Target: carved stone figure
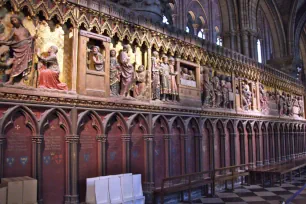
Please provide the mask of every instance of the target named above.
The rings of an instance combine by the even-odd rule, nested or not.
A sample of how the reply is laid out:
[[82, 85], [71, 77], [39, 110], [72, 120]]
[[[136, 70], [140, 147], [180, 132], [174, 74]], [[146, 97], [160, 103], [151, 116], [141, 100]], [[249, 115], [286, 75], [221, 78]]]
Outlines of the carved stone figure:
[[285, 115], [292, 116], [293, 114], [293, 102], [294, 102], [290, 94], [287, 94], [286, 104], [287, 106], [287, 114]]
[[298, 100], [299, 112], [299, 116], [302, 117], [303, 117], [304, 113], [304, 107], [302, 97], [298, 97], [297, 100]]
[[133, 81], [134, 73], [134, 68], [130, 61], [129, 51], [130, 47], [129, 45], [124, 45], [119, 57], [119, 59], [121, 67], [121, 78], [120, 95], [123, 96], [128, 97], [130, 96], [130, 92]]
[[252, 91], [251, 93], [250, 88], [248, 84], [246, 83], [245, 82], [242, 86], [242, 101], [243, 109], [248, 111], [252, 102]]
[[196, 80], [195, 75], [193, 71], [194, 70], [189, 70], [188, 72], [189, 76], [189, 80], [195, 81]]
[[177, 100], [178, 93], [178, 89], [177, 84], [176, 77], [178, 73], [176, 72], [175, 71], [175, 61], [173, 57], [170, 57], [169, 59], [169, 63], [171, 78], [171, 90], [172, 100], [175, 101]]
[[92, 51], [93, 55], [92, 58], [94, 65], [96, 71], [100, 71], [104, 72], [104, 61], [103, 56], [100, 52], [100, 48], [98, 46], [94, 46], [92, 47]]
[[232, 80], [231, 76], [227, 76], [229, 77], [226, 77], [226, 86], [228, 90], [229, 103], [228, 107], [229, 109], [233, 109], [234, 107], [234, 95], [232, 85]]
[[161, 82], [161, 88], [162, 100], [164, 101], [169, 99], [169, 94], [171, 94], [171, 85], [170, 68], [168, 62], [168, 57], [164, 55], [162, 58], [161, 69], [160, 68]]
[[66, 84], [60, 82], [59, 77], [60, 71], [58, 63], [57, 56], [58, 48], [55, 46], [51, 46], [48, 50], [48, 55], [46, 56], [42, 56], [39, 50], [37, 52], [37, 56], [39, 60], [43, 64], [39, 69], [39, 76], [38, 80], [39, 84], [38, 87], [40, 88], [44, 88], [62, 90], [68, 90], [68, 88]]
[[117, 60], [116, 55], [116, 50], [112, 49], [110, 52], [110, 94], [113, 96], [117, 96], [119, 95], [120, 87], [120, 74], [121, 76], [120, 66]]
[[259, 92], [260, 98], [259, 96], [260, 102], [261, 111], [263, 112], [267, 111], [268, 106], [267, 101], [268, 101], [266, 91], [265, 92], [263, 84], [260, 84], [259, 87]]
[[151, 59], [152, 59], [152, 96], [153, 100], [160, 100], [160, 66], [159, 53], [157, 51], [153, 51], [153, 55]]
[[292, 98], [290, 94], [287, 94], [286, 104], [287, 106], [287, 111], [286, 115], [291, 116], [293, 115], [293, 102]]
[[279, 98], [279, 107], [280, 115], [287, 115], [287, 109], [286, 96], [285, 92], [282, 92], [282, 93]]
[[215, 97], [215, 102], [213, 106], [216, 107], [220, 107], [220, 106], [222, 102], [222, 93], [220, 81], [219, 75], [217, 71], [216, 71], [213, 78], [212, 79], [212, 83], [214, 91]]
[[33, 51], [33, 39], [28, 30], [23, 26], [22, 21], [17, 15], [12, 15], [10, 19], [13, 27], [11, 32], [8, 38], [0, 41], [1, 46], [5, 45], [9, 47], [14, 56], [6, 61], [6, 65], [11, 68], [8, 73], [10, 77], [6, 84], [13, 84], [16, 82], [15, 77], [22, 76], [20, 81], [22, 84], [22, 80], [26, 78], [30, 71], [32, 65]]
[[209, 107], [213, 106], [215, 99], [214, 91], [213, 90], [213, 86], [211, 82], [210, 73], [210, 71], [208, 69], [204, 68], [203, 72], [204, 82], [204, 86], [203, 101], [203, 105]]
[[146, 90], [147, 82], [147, 78], [148, 76], [147, 71], [146, 71], [144, 66], [142, 65], [141, 64], [138, 68], [138, 69], [135, 74], [135, 80], [134, 93], [135, 97], [144, 97]]
[[[4, 45], [0, 46], [0, 68], [2, 73], [4, 69], [4, 75], [3, 73], [2, 81], [5, 82], [7, 81], [9, 76], [9, 71], [11, 70], [7, 69], [10, 67], [7, 62], [9, 59], [9, 50], [10, 50], [8, 46]], [[5, 38], [5, 27], [2, 23], [3, 17], [0, 17], [0, 41], [3, 41]]]
[[223, 74], [223, 76], [221, 76], [221, 82], [222, 98], [222, 107], [225, 108], [229, 108], [229, 90], [226, 83], [226, 78]]
[[188, 68], [182, 68], [181, 74], [181, 78], [185, 79], [186, 80], [190, 80], [190, 76], [188, 72]]

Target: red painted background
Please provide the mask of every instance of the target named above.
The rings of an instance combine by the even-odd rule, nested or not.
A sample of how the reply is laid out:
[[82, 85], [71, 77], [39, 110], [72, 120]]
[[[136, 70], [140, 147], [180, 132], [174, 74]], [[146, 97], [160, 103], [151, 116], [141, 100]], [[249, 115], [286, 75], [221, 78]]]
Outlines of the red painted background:
[[43, 195], [44, 203], [47, 204], [64, 203], [65, 185], [65, 136], [66, 134], [64, 129], [60, 126], [58, 116], [52, 115], [49, 120], [49, 125], [44, 134], [44, 140], [43, 163]]
[[5, 131], [6, 139], [6, 147], [4, 153], [4, 177], [32, 176], [32, 145], [32, 132], [30, 128], [26, 126], [26, 118], [20, 113], [16, 113], [13, 118], [13, 123], [7, 127]]
[[106, 164], [107, 165], [106, 170], [106, 174], [109, 175], [119, 174], [123, 173], [123, 164], [122, 141], [122, 137], [121, 139], [122, 132], [118, 126], [118, 120], [111, 125], [111, 128], [107, 136], [107, 151], [106, 155], [107, 159]]
[[84, 120], [86, 121], [82, 130], [80, 133], [79, 155], [79, 169], [78, 173], [79, 173], [78, 177], [79, 187], [79, 194], [80, 202], [85, 202], [86, 190], [86, 178], [98, 177], [98, 168], [97, 163], [98, 165], [97, 148], [97, 143], [96, 139], [97, 133], [96, 129], [93, 127], [92, 123], [93, 121], [88, 117]]

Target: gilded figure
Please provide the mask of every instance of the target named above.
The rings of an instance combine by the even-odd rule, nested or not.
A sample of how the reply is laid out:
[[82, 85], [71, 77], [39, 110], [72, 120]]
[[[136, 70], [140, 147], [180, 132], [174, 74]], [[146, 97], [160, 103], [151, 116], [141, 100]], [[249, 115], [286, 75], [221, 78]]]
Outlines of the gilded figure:
[[20, 17], [16, 15], [12, 15], [10, 18], [10, 21], [13, 27], [11, 32], [7, 38], [5, 39], [2, 38], [0, 41], [0, 46], [8, 46], [11, 51], [13, 56], [7, 60], [6, 59], [5, 65], [10, 69], [6, 72], [9, 76], [9, 80], [5, 83], [11, 85], [17, 82], [16, 78], [22, 77], [17, 81], [21, 84], [23, 84], [23, 81], [27, 76], [30, 72], [32, 66], [33, 54], [33, 38], [28, 30], [23, 26], [22, 21]]

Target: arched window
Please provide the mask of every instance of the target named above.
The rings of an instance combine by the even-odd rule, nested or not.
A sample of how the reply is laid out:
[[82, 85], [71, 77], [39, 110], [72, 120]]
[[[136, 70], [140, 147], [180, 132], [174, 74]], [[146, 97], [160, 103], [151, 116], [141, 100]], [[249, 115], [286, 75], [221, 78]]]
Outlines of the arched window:
[[220, 46], [224, 45], [223, 44], [222, 39], [219, 35], [219, 37], [217, 37], [217, 41], [216, 44]]
[[169, 23], [169, 22], [166, 16], [164, 14], [163, 17], [163, 22], [162, 20], [163, 23], [168, 25]]
[[262, 63], [262, 56], [261, 47], [261, 43], [259, 39], [257, 41], [257, 46], [258, 60], [259, 63]]
[[198, 33], [198, 37], [204, 39], [205, 39], [205, 35], [203, 27]]

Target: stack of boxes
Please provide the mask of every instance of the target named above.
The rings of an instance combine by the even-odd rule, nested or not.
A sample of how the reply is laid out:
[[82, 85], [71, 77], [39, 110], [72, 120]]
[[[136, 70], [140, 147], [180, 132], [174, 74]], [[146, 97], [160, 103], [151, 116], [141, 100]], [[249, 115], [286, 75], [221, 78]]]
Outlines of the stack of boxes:
[[4, 178], [1, 179], [0, 192], [0, 204], [37, 204], [37, 180], [26, 176], [26, 177]]
[[141, 175], [139, 174], [134, 175], [130, 174], [121, 174], [119, 175], [107, 176], [91, 178], [87, 178], [86, 202], [88, 204], [145, 204], [145, 198], [143, 195], [141, 180]]

